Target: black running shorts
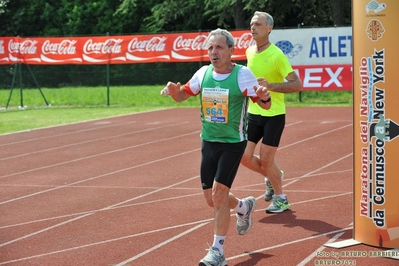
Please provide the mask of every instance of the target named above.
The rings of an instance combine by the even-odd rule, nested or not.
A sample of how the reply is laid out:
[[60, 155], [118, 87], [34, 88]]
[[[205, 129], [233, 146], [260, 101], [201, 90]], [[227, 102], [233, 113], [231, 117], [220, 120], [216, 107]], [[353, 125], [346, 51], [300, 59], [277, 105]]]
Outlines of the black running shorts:
[[214, 180], [226, 186], [231, 188], [233, 182], [237, 172], [242, 157], [246, 147], [247, 141], [236, 143], [229, 143], [211, 142], [203, 140], [201, 147], [202, 157], [200, 169], [200, 173], [202, 186], [203, 189], [207, 189], [212, 188]]
[[257, 143], [263, 138], [262, 143], [266, 145], [274, 147], [278, 147], [280, 142], [281, 138], [285, 125], [285, 114], [275, 116], [271, 117], [267, 117], [259, 115], [249, 114], [248, 119], [248, 141], [252, 142]]

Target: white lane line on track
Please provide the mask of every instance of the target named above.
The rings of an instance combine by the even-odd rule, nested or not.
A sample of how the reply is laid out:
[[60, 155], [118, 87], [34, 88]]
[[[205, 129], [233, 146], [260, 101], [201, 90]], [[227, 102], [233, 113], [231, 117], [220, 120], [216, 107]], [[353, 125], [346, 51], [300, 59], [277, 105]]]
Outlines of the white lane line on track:
[[[59, 134], [53, 135], [47, 135], [44, 137], [40, 137], [28, 139], [20, 141], [10, 142], [3, 144], [0, 145], [0, 147], [7, 146], [24, 143], [28, 142], [41, 140], [46, 139], [55, 138], [64, 136], [69, 135], [81, 133], [91, 131], [97, 131], [97, 130], [116, 126], [125, 125], [136, 123], [136, 121], [129, 121], [131, 122], [126, 122], [115, 124], [99, 127], [83, 129], [66, 133]], [[60, 127], [72, 125], [73, 124], [65, 124], [67, 125], [62, 125], [50, 127], [48, 128]], [[35, 130], [39, 130], [48, 129], [46, 128], [42, 128], [38, 129], [33, 129]], [[25, 131], [21, 131], [23, 132], [34, 131], [32, 130], [27, 130]], [[9, 135], [18, 133], [22, 133], [21, 132], [18, 132], [14, 133], [10, 133]], [[83, 122], [77, 122], [80, 123], [85, 123]]]
[[[315, 174], [305, 176], [293, 177], [287, 178], [286, 176], [285, 179], [282, 181], [284, 182], [288, 181], [288, 183], [282, 186], [284, 187], [290, 184], [291, 181], [295, 180], [299, 179], [298, 180], [311, 177], [323, 176], [333, 174], [341, 174], [347, 172], [352, 172], [353, 170], [353, 168], [349, 168], [351, 169], [335, 171], [323, 172]], [[242, 186], [238, 189], [243, 190], [249, 190], [247, 189], [253, 190], [253, 187], [262, 184], [264, 185], [264, 182], [260, 182], [262, 183], [256, 183], [243, 186]], [[297, 192], [309, 192], [309, 190], [294, 190]], [[331, 190], [327, 191], [319, 191], [322, 192], [331, 192]], [[237, 189], [237, 187], [233, 188], [236, 189]], [[263, 187], [262, 190], [264, 190]], [[257, 190], [259, 189], [254, 189]]]
[[84, 144], [93, 143], [93, 142], [102, 141], [110, 139], [117, 138], [124, 136], [132, 135], [136, 134], [150, 131], [154, 130], [158, 130], [163, 128], [179, 126], [180, 125], [185, 124], [188, 122], [185, 122], [181, 123], [158, 127], [153, 127], [148, 129], [140, 130], [132, 132], [116, 135], [109, 136], [102, 138], [95, 139], [91, 139], [86, 141], [78, 142], [66, 145], [59, 146], [51, 148], [46, 149], [42, 149], [37, 151], [26, 153], [20, 154], [13, 156], [2, 158], [0, 158], [0, 161], [9, 160], [9, 159], [13, 159], [25, 156], [30, 156], [34, 154], [43, 153], [60, 149], [67, 148]]
[[[79, 161], [90, 158], [103, 155], [121, 151], [124, 150], [141, 146], [149, 144], [152, 144], [160, 141], [161, 140], [156, 140], [158, 141], [149, 142], [142, 144], [129, 147], [123, 149], [119, 149], [114, 151], [112, 151], [105, 153], [98, 154], [91, 156], [81, 158], [73, 160], [67, 161], [57, 164], [46, 166], [41, 167], [21, 172], [11, 174], [3, 176], [0, 176], [0, 179], [3, 178], [11, 176], [15, 176], [15, 175], [27, 173], [32, 171], [45, 169], [51, 167], [62, 165], [68, 163]], [[282, 149], [301, 143], [305, 141], [303, 140], [309, 140], [323, 135], [328, 134], [337, 130], [340, 129], [347, 127], [348, 126], [343, 127], [325, 132], [324, 133], [315, 135], [309, 138], [298, 141], [281, 147], [278, 149]], [[182, 136], [189, 135], [187, 134], [183, 134], [175, 137], [169, 138], [168, 139], [178, 138]], [[199, 132], [200, 131], [194, 131], [196, 132], [190, 133], [191, 134]]]
[[297, 178], [295, 178], [295, 180], [290, 181], [287, 183], [283, 185], [283, 189], [284, 188], [290, 185], [295, 183], [300, 180], [304, 178], [306, 178], [314, 174], [315, 173], [320, 171], [332, 165], [353, 155], [353, 153], [349, 153], [349, 154], [343, 156], [321, 167], [305, 174]]
[[[289, 202], [291, 206], [297, 205], [299, 204], [308, 203], [312, 202], [317, 201], [334, 198], [343, 196], [350, 195], [353, 193], [351, 192], [346, 192], [344, 193], [336, 194], [328, 196], [321, 197], [313, 199], [305, 200], [297, 202]], [[260, 196], [255, 199], [259, 200], [263, 199], [263, 195]], [[264, 212], [263, 208], [262, 210], [257, 209], [259, 210], [255, 210], [255, 212], [260, 211]]]
[[[136, 121], [131, 121], [127, 122], [119, 123], [115, 124], [111, 124], [104, 126], [100, 127], [90, 128], [65, 133], [42, 137], [28, 139], [20, 141], [10, 142], [5, 143], [0, 145], [0, 147], [12, 145], [29, 142], [58, 137], [86, 132], [93, 131], [98, 131], [96, 130], [112, 127], [131, 124], [138, 122]], [[26, 130], [4, 134], [0, 135], [0, 139], [3, 136], [10, 136], [8, 135], [23, 133], [48, 129], [60, 127], [65, 127], [78, 124], [84, 123], [88, 123], [93, 122], [93, 124], [96, 124], [96, 121], [107, 120], [107, 119], [111, 120], [114, 118], [118, 118], [124, 116], [128, 116], [159, 111], [163, 111], [161, 109], [154, 111], [147, 111], [134, 114], [130, 114], [118, 116], [110, 117], [95, 119], [96, 120], [81, 121], [79, 122], [52, 126], [40, 128], [30, 130]], [[297, 124], [303, 121], [297, 121], [286, 125], [286, 127]]]
[[[5, 202], [0, 202], [0, 205], [13, 201], [24, 198], [37, 195], [43, 193], [51, 191], [58, 189], [75, 185], [75, 184], [87, 181], [89, 180], [85, 179], [80, 182], [77, 182], [73, 183], [63, 186], [41, 191], [36, 193], [27, 195], [17, 198], [12, 199]], [[322, 167], [299, 177], [293, 178], [292, 177], [293, 180], [283, 185], [283, 189], [284, 188], [300, 180], [301, 179], [312, 176], [313, 175], [309, 173], [312, 173], [317, 172], [326, 167]], [[342, 157], [341, 158], [341, 159], [336, 160], [332, 163], [328, 164], [330, 165], [334, 163], [338, 162], [343, 158], [345, 158], [349, 155]], [[59, 216], [61, 217], [50, 218], [52, 219], [56, 219], [66, 217], [68, 216]], [[94, 212], [101, 211], [99, 210], [95, 210], [93, 211], [89, 211], [89, 213]], [[4, 227], [0, 227], [0, 229], [9, 227], [11, 226], [2, 226]], [[38, 221], [45, 221], [49, 219], [47, 219], [42, 219]], [[97, 178], [98, 177], [94, 177], [90, 179], [92, 180]], [[70, 216], [79, 215], [77, 214], [73, 214]], [[172, 157], [169, 157], [165, 159], [168, 159]], [[140, 165], [136, 167], [139, 167], [143, 165]], [[323, 173], [318, 174], [319, 175]], [[103, 176], [98, 176], [101, 177]], [[83, 212], [86, 213], [88, 212]]]
[[[32, 224], [44, 222], [71, 217], [88, 214], [89, 213], [96, 213], [100, 212], [107, 211], [124, 208], [129, 208], [134, 206], [143, 205], [147, 204], [150, 205], [154, 203], [169, 201], [173, 200], [184, 199], [189, 197], [202, 196], [203, 194], [201, 191], [200, 193], [196, 193], [187, 195], [178, 196], [167, 198], [136, 203], [128, 204], [121, 206], [117, 206], [112, 208], [106, 209], [108, 210], [98, 209], [92, 210], [64, 215], [57, 216], [41, 219], [15, 224], [6, 225], [4, 226], [0, 226], [0, 230], [13, 227], [24, 226]], [[174, 188], [170, 188], [168, 189], [172, 189]]]
[[[317, 253], [322, 251], [326, 248], [324, 246], [320, 246], [319, 248], [314, 251], [306, 258], [297, 265], [298, 266], [304, 266], [317, 256]], [[333, 242], [345, 233], [346, 232], [340, 232], [327, 241], [325, 244], [331, 243]], [[332, 259], [336, 259], [338, 258], [334, 258]]]
[[285, 125], [285, 127], [293, 126], [304, 122], [302, 121], [295, 121], [295, 122]]
[[199, 147], [198, 149], [191, 150], [181, 153], [176, 154], [172, 156], [164, 157], [160, 159], [154, 160], [141, 164], [111, 172], [89, 178], [64, 185], [55, 187], [50, 189], [40, 191], [30, 194], [0, 202], [0, 206], [1, 205], [30, 197], [42, 194], [48, 192], [56, 190], [67, 187], [70, 187], [74, 185], [83, 183], [89, 181], [119, 173], [134, 169], [140, 167], [148, 165], [166, 160], [177, 157], [194, 152], [200, 151]]
[[[71, 214], [52, 217], [41, 219], [31, 221], [22, 223], [0, 226], [0, 230], [13, 227], [24, 226], [31, 224], [44, 222], [53, 220], [62, 219], [75, 216], [88, 214], [95, 213], [117, 209], [122, 208], [129, 208], [133, 206], [148, 204], [152, 204], [154, 203], [185, 198], [190, 197], [202, 195], [204, 194], [202, 192], [186, 195], [176, 197], [164, 198], [162, 199], [143, 202], [124, 205], [122, 206], [118, 206], [104, 210], [105, 209], [99, 209], [88, 211], [76, 213], [71, 213]], [[312, 199], [297, 202], [293, 203], [292, 202], [289, 204], [294, 205], [328, 199], [352, 194], [352, 192], [345, 192], [341, 193], [328, 191], [333, 194], [333, 195]], [[262, 198], [263, 200], [263, 195], [261, 195], [256, 198], [258, 200]], [[265, 211], [263, 210], [255, 210], [255, 212], [260, 211]]]
[[324, 233], [319, 234], [312, 236], [299, 239], [293, 241], [287, 242], [272, 246], [256, 250], [246, 253], [241, 254], [227, 258], [225, 259], [227, 260], [231, 260], [258, 253], [278, 248], [285, 247], [288, 245], [295, 244], [306, 241], [311, 240], [333, 234], [344, 232], [353, 228], [354, 227], [348, 227], [346, 228], [340, 229]]
[[279, 150], [291, 147], [291, 146], [296, 145], [300, 143], [305, 142], [312, 139], [320, 137], [324, 135], [326, 135], [342, 129], [346, 128], [350, 126], [352, 126], [352, 124], [351, 124], [340, 127], [318, 134], [314, 135], [311, 137], [302, 139], [302, 140], [289, 144], [286, 145], [280, 148], [279, 149]]
[[[179, 154], [174, 156], [166, 157], [165, 158], [150, 162], [148, 162], [144, 164], [132, 167], [123, 169], [109, 173], [94, 177], [76, 182], [66, 185], [57, 187], [50, 189], [45, 190], [31, 194], [16, 198], [1, 202], [0, 201], [0, 205], [11, 202], [21, 199], [33, 196], [63, 188], [82, 183], [87, 181], [96, 179], [102, 177], [129, 170], [145, 165], [147, 165], [151, 163], [157, 162], [165, 160], [182, 155], [186, 154], [187, 153], [199, 150], [200, 149], [196, 149], [191, 151]], [[319, 171], [327, 166], [324, 166], [306, 174], [300, 177], [301, 178], [307, 177], [308, 176], [315, 172]], [[333, 165], [331, 164], [335, 163], [343, 158], [344, 158], [350, 155], [347, 155], [327, 165]], [[285, 187], [299, 180], [300, 179], [298, 179], [284, 185], [284, 187]], [[177, 136], [181, 138], [181, 135]]]
[[[168, 230], [194, 225], [204, 223], [208, 223], [213, 221], [213, 217], [208, 219], [203, 220], [167, 227], [153, 230], [125, 236], [92, 243], [65, 249], [54, 251], [47, 253], [40, 254], [28, 257], [21, 258], [10, 261], [0, 263], [0, 265], [22, 261], [51, 255], [67, 252], [71, 251], [90, 247], [114, 242], [145, 235], [161, 232]], [[295, 205], [332, 198], [334, 198], [347, 195], [352, 193], [344, 193], [340, 194], [335, 194], [331, 196], [327, 196], [293, 203], [291, 205], [295, 204]], [[319, 236], [324, 236], [333, 233], [337, 231], [330, 232], [324, 233], [313, 237], [300, 240], [296, 240], [296, 242], [305, 241], [313, 238]], [[102, 209], [90, 212], [91, 213], [110, 210], [117, 208], [121, 208], [130, 206], [132, 205], [126, 205], [124, 206], [119, 206], [105, 210]], [[148, 204], [154, 202], [152, 201], [148, 202], [138, 203], [139, 204]], [[239, 255], [240, 257], [250, 254], [246, 253]], [[263, 198], [263, 194], [256, 199]], [[254, 211], [256, 212], [260, 211], [265, 212], [259, 209]], [[235, 217], [235, 212], [230, 215]], [[272, 247], [278, 248], [280, 245]], [[82, 213], [74, 214], [75, 215], [79, 215]], [[267, 249], [272, 249], [271, 247]], [[231, 259], [236, 257], [232, 257]]]
[[105, 244], [112, 243], [112, 242], [125, 240], [131, 238], [162, 232], [169, 230], [175, 229], [188, 226], [197, 225], [201, 223], [206, 224], [207, 224], [214, 219], [213, 218], [205, 220], [199, 221], [167, 227], [150, 231], [125, 236], [106, 240], [88, 244], [74, 247], [45, 253], [31, 256], [12, 260], [3, 262], [0, 262], [0, 265], [12, 263], [47, 256], [62, 253], [89, 247]]
[[83, 157], [76, 159], [67, 161], [63, 161], [63, 162], [45, 166], [40, 167], [10, 174], [6, 175], [0, 176], [0, 179], [3, 178], [32, 172], [35, 171], [41, 170], [53, 167], [67, 164], [85, 160], [97, 157], [111, 154], [131, 149], [157, 143], [159, 142], [168, 141], [172, 139], [174, 139], [199, 133], [199, 131], [195, 131], [189, 133], [178, 135], [174, 137], [171, 137], [163, 139], [159, 139], [127, 147], [123, 148], [96, 154], [89, 156]]
[[[316, 135], [319, 136], [327, 134], [328, 133], [324, 133], [322, 134]], [[23, 239], [30, 236], [31, 235], [33, 234], [31, 234], [25, 237], [19, 239]], [[84, 214], [81, 218], [88, 216], [89, 214], [85, 215]], [[312, 137], [307, 139], [308, 140], [314, 138], [315, 136]], [[73, 220], [79, 219], [79, 217], [72, 219]], [[99, 210], [101, 211], [106, 209], [107, 207], [106, 208]], [[291, 147], [294, 144], [290, 144]], [[64, 224], [68, 221], [65, 222], [61, 224]], [[16, 241], [12, 241], [15, 242], [19, 240], [14, 240]], [[37, 234], [39, 233], [41, 232], [37, 232]], [[336, 194], [335, 197], [337, 196]], [[334, 129], [333, 131], [335, 131]], [[332, 132], [331, 130], [330, 132]], [[301, 142], [303, 142], [302, 140]], [[299, 141], [298, 143], [300, 143]], [[108, 173], [107, 175], [109, 175]], [[124, 201], [123, 203], [125, 203]], [[110, 205], [109, 207], [111, 207]], [[54, 228], [53, 226], [52, 228]], [[42, 229], [41, 231], [43, 231]]]
[[[90, 131], [97, 131], [97, 130], [106, 128], [135, 123], [137, 121], [130, 121], [132, 122], [127, 122], [100, 127], [94, 128], [90, 128], [88, 129], [75, 131], [61, 134], [54, 135], [43, 137], [30, 139], [21, 141], [5, 143], [6, 144], [0, 144], [0, 147], [28, 142], [35, 141], [52, 138], [65, 136], [68, 135], [77, 134]], [[70, 145], [60, 146], [55, 148], [43, 150], [37, 152], [33, 152], [36, 153], [50, 151], [59, 148], [63, 148], [72, 146], [77, 144], [74, 144]], [[150, 130], [158, 129], [163, 127], [156, 127], [158, 128], [154, 128], [143, 130], [136, 132], [129, 133], [127, 134], [132, 134], [144, 132]], [[16, 156], [4, 158], [0, 159], [1, 160], [18, 157], [25, 155], [29, 155], [33, 153], [26, 153], [28, 154], [24, 154]], [[301, 123], [303, 122], [301, 121], [295, 121], [297, 122], [286, 125], [286, 127], [287, 127]], [[186, 124], [189, 122], [184, 122], [182, 123], [165, 126], [167, 127], [174, 126], [182, 124]], [[88, 142], [80, 142], [82, 143], [77, 143], [79, 144], [83, 144]], [[68, 124], [66, 125], [59, 125], [62, 126], [67, 126], [72, 124]], [[120, 134], [122, 135], [118, 135], [119, 137], [124, 135], [126, 134]], [[101, 139], [97, 139], [97, 142], [99, 140], [103, 140]], [[93, 141], [88, 141], [91, 142]]]
[[210, 222], [206, 222], [198, 225], [185, 231], [185, 232], [179, 234], [165, 241], [158, 244], [151, 248], [144, 251], [145, 252], [140, 253], [135, 256], [128, 259], [115, 265], [116, 266], [122, 266], [139, 258], [161, 247], [181, 237], [186, 235], [191, 232], [196, 230], [208, 224]]
[[[195, 176], [188, 179], [173, 184], [165, 187], [161, 188], [155, 190], [126, 200], [106, 207], [100, 209], [100, 211], [107, 210], [108, 210], [135, 200], [154, 194], [167, 189], [190, 181], [199, 177]], [[60, 226], [86, 217], [96, 213], [97, 212], [91, 212], [68, 220], [54, 225], [35, 232], [26, 235], [4, 243], [0, 243], [0, 247], [2, 247], [18, 241], [38, 234]]]

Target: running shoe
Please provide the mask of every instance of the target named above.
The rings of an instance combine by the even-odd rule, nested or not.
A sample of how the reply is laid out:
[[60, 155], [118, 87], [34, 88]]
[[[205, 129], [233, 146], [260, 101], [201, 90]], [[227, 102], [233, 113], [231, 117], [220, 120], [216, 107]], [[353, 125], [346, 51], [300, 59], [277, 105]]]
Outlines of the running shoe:
[[[273, 199], [272, 198], [274, 194], [274, 189], [271, 183], [268, 179], [269, 178], [265, 177], [266, 191], [264, 195], [264, 199], [267, 203], [268, 202]], [[281, 170], [281, 180], [285, 179], [284, 178], [284, 171]]]
[[280, 213], [290, 208], [290, 203], [289, 205], [288, 199], [282, 199], [281, 197], [274, 195], [273, 194], [272, 202], [266, 209], [266, 213]]
[[199, 266], [227, 266], [227, 263], [225, 259], [224, 255], [221, 254], [218, 248], [211, 246], [213, 247], [210, 247], [208, 252], [206, 256], [199, 262]]
[[246, 214], [235, 213], [237, 217], [236, 230], [239, 235], [243, 235], [245, 234], [251, 229], [252, 225], [252, 212], [255, 210], [256, 206], [256, 199], [251, 196], [244, 199], [243, 198], [243, 202], [247, 204], [248, 208], [248, 210]]

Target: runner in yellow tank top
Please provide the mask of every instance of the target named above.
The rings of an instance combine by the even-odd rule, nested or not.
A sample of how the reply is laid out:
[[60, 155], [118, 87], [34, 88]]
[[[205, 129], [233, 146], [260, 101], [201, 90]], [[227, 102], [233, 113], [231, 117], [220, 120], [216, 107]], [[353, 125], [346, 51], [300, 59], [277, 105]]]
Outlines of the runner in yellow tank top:
[[[247, 65], [257, 78], [266, 78], [267, 82], [271, 84], [279, 84], [283, 83], [286, 76], [293, 71], [293, 70], [287, 58], [279, 48], [273, 44], [269, 44], [268, 48], [259, 53], [257, 51], [257, 46], [252, 46], [247, 49], [246, 53], [247, 61]], [[285, 114], [285, 108], [284, 93], [272, 91], [269, 92], [273, 98], [273, 104], [269, 110], [265, 110], [255, 103], [250, 103], [249, 108], [249, 112], [252, 114], [256, 114], [266, 116], [274, 116], [282, 114]]]
[[[272, 16], [265, 12], [256, 11], [253, 16], [250, 23], [252, 36], [256, 43], [256, 45], [249, 47], [246, 52], [248, 67], [258, 79], [259, 84], [268, 88], [272, 101], [270, 110], [263, 110], [256, 104], [250, 103], [249, 107], [248, 128], [248, 142], [241, 163], [250, 169], [259, 173], [265, 177], [266, 185], [266, 192], [264, 196], [266, 201], [273, 201], [266, 209], [266, 213], [280, 213], [290, 208], [287, 197], [282, 190], [282, 179], [284, 176], [284, 172], [280, 170], [275, 161], [275, 157], [280, 141], [285, 124], [285, 111], [284, 93], [299, 92], [302, 87], [302, 83], [300, 79], [293, 70], [288, 60], [281, 50], [269, 41], [269, 35], [273, 28], [274, 22]], [[259, 156], [253, 154], [257, 143], [262, 139]]]

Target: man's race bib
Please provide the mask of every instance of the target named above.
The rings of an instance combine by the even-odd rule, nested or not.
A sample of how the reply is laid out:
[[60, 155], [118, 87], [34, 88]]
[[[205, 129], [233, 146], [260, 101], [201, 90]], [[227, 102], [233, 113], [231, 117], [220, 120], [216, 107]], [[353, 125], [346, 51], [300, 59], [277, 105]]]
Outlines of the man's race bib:
[[205, 121], [215, 123], [228, 123], [228, 108], [229, 90], [217, 87], [215, 88], [202, 88], [202, 104], [204, 117]]

